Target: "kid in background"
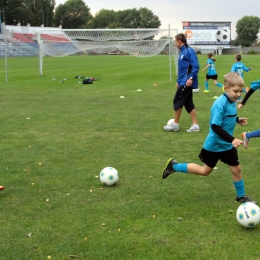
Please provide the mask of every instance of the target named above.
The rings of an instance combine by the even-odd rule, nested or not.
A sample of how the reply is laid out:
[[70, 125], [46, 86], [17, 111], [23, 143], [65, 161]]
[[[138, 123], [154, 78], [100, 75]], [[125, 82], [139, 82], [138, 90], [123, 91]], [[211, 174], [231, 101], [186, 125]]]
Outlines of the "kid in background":
[[205, 82], [205, 88], [204, 92], [208, 93], [209, 91], [209, 87], [208, 80], [211, 79], [213, 80], [215, 85], [219, 87], [223, 88], [223, 85], [217, 82], [218, 76], [215, 65], [216, 58], [215, 60], [212, 53], [208, 53], [208, 59], [206, 63], [206, 68], [205, 66], [202, 70], [202, 72], [206, 69], [208, 69], [208, 71], [206, 75]]
[[[241, 62], [242, 56], [240, 54], [236, 54], [235, 57], [235, 63], [232, 65], [231, 72], [235, 72], [239, 74], [242, 78], [244, 78], [244, 74], [243, 71], [247, 72], [251, 70], [252, 70], [252, 68], [248, 68]], [[246, 92], [246, 88], [243, 88], [243, 92]], [[241, 101], [241, 97], [237, 100], [240, 101]]]

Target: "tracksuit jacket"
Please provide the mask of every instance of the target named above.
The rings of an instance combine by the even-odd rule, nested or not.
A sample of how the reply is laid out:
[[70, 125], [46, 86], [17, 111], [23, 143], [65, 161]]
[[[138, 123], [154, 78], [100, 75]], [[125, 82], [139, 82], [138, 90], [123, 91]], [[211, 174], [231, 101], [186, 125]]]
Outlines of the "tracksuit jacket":
[[185, 86], [188, 79], [191, 78], [193, 79], [193, 82], [191, 86], [194, 90], [198, 88], [198, 75], [197, 77], [200, 68], [199, 65], [198, 59], [196, 55], [196, 53], [193, 48], [192, 48], [187, 45], [183, 45], [180, 49], [180, 52], [178, 62], [178, 77], [177, 81], [179, 86]]

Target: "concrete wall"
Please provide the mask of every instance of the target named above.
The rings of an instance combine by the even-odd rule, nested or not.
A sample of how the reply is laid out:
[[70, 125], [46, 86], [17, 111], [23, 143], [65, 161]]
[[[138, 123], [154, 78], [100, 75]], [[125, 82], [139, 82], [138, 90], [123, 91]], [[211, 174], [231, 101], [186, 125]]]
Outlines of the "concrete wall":
[[260, 47], [235, 47], [237, 48], [224, 49], [222, 50], [222, 54], [248, 54], [249, 51], [254, 51], [258, 53], [259, 55], [260, 53]]

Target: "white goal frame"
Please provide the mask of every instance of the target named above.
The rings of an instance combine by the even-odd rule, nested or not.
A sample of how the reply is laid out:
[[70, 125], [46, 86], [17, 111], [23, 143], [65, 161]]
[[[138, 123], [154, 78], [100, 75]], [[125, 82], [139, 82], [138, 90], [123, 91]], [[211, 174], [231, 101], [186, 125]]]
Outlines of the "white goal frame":
[[178, 58], [178, 50], [174, 43], [175, 36], [179, 33], [177, 29], [171, 29], [169, 24], [168, 29], [153, 28], [147, 29], [148, 28], [130, 29], [64, 29], [56, 30], [46, 29], [38, 31], [37, 40], [39, 47], [39, 70], [40, 76], [43, 76], [43, 57], [46, 55], [58, 57], [66, 56], [80, 52], [86, 53], [91, 51], [98, 53], [111, 53], [117, 51], [123, 52], [140, 58], [145, 58], [157, 55], [163, 52], [167, 52], [169, 59], [170, 81], [172, 81], [172, 59], [174, 59], [176, 71], [177, 74]]

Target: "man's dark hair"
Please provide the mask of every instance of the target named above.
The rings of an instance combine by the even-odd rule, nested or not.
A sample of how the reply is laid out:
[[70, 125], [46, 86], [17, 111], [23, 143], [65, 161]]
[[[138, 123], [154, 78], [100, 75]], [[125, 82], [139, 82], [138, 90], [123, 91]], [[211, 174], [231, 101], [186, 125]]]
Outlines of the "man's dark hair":
[[187, 49], [189, 47], [187, 43], [187, 39], [185, 34], [181, 33], [180, 33], [176, 35], [175, 38], [176, 40], [180, 40], [185, 46]]

